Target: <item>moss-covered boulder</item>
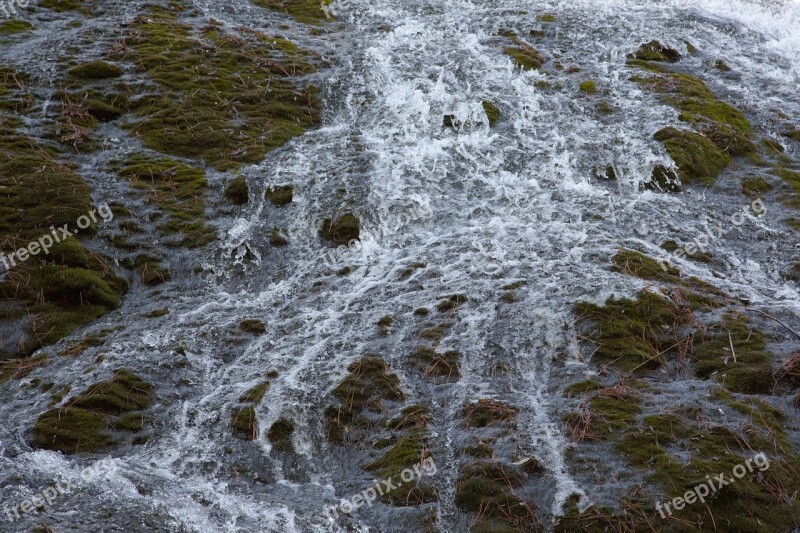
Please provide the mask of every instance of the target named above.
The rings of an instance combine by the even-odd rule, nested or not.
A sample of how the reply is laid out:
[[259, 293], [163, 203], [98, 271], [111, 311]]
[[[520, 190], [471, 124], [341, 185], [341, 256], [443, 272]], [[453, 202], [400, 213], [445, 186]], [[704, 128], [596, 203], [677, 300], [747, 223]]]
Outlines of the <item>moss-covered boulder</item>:
[[120, 77], [125, 71], [119, 66], [100, 60], [97, 60], [84, 63], [70, 69], [69, 73], [72, 77], [84, 80], [101, 80]]
[[655, 40], [642, 44], [633, 55], [636, 59], [646, 61], [658, 61], [675, 62], [680, 60], [680, 53], [676, 50], [666, 46]]
[[224, 196], [233, 204], [238, 205], [246, 205], [249, 199], [249, 188], [246, 179], [242, 176], [238, 176], [229, 182], [224, 192]]
[[657, 132], [653, 137], [663, 144], [667, 152], [676, 164], [681, 181], [685, 184], [697, 183], [707, 185], [713, 184], [715, 179], [730, 162], [730, 158], [715, 144], [702, 135], [690, 131], [667, 127]]
[[48, 410], [39, 416], [32, 430], [32, 444], [39, 448], [54, 450], [69, 454], [74, 453], [86, 453], [102, 451], [119, 442], [119, 432], [137, 432], [143, 430], [145, 417], [142, 412], [151, 406], [153, 395], [153, 386], [145, 382], [136, 375], [126, 370], [117, 370], [110, 380], [98, 383], [90, 387], [80, 394], [71, 398], [61, 407]]
[[335, 245], [347, 245], [353, 240], [358, 240], [360, 235], [360, 223], [357, 217], [352, 213], [347, 213], [335, 219], [328, 218], [324, 220], [319, 230], [319, 236]]

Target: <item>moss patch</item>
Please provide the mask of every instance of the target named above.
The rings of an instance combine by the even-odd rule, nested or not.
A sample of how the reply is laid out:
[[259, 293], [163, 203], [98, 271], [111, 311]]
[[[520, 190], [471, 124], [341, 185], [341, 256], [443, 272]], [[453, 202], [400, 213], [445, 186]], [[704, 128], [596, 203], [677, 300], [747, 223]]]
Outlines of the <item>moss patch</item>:
[[423, 478], [416, 478], [410, 482], [402, 482], [400, 476], [403, 470], [412, 468], [426, 460], [429, 456], [425, 446], [424, 437], [422, 431], [414, 429], [407, 435], [402, 437], [378, 459], [364, 466], [365, 470], [375, 473], [381, 479], [391, 478], [395, 483], [399, 483], [395, 489], [383, 494], [380, 499], [392, 505], [399, 506], [419, 505], [439, 500], [436, 489]]
[[291, 452], [294, 450], [292, 442], [292, 435], [294, 431], [294, 424], [292, 421], [285, 419], [280, 419], [274, 422], [268, 431], [267, 437], [274, 448], [287, 452]]
[[276, 186], [268, 187], [265, 192], [265, 197], [272, 205], [279, 206], [285, 206], [292, 202], [293, 198], [293, 185], [284, 185], [282, 186]]
[[498, 121], [500, 117], [501, 113], [499, 108], [492, 103], [488, 101], [483, 101], [482, 106], [489, 122], [490, 127], [495, 125]]
[[30, 23], [26, 21], [22, 20], [5, 20], [0, 23], [0, 35], [12, 35], [26, 32], [31, 30], [34, 26]]
[[335, 219], [325, 219], [319, 230], [319, 236], [335, 245], [346, 245], [352, 240], [358, 240], [360, 233], [360, 224], [358, 219], [353, 213], [347, 213]]
[[266, 333], [266, 328], [263, 322], [259, 320], [255, 319], [247, 319], [240, 322], [239, 328], [241, 331], [257, 335], [262, 335]]
[[48, 410], [39, 416], [32, 430], [32, 444], [39, 448], [60, 451], [67, 454], [97, 452], [105, 449], [117, 443], [116, 437], [108, 431], [110, 427], [119, 427], [126, 431], [136, 431], [142, 428], [143, 424], [132, 425], [127, 417], [147, 409], [152, 401], [153, 387], [134, 374], [126, 370], [117, 370], [112, 379], [94, 385], [67, 401], [63, 407]]
[[515, 494], [514, 489], [522, 485], [525, 475], [510, 466], [494, 461], [477, 461], [462, 468], [456, 483], [455, 502], [456, 506], [463, 511], [475, 513], [479, 516], [471, 529], [471, 533], [494, 531], [538, 531], [543, 528], [532, 507]]
[[751, 177], [744, 178], [741, 183], [741, 193], [747, 196], [755, 198], [760, 196], [763, 194], [772, 190], [772, 186], [761, 176], [749, 176]]
[[659, 61], [674, 62], [679, 60], [681, 56], [678, 51], [664, 45], [659, 42], [654, 40], [647, 43], [642, 44], [633, 55], [636, 59], [647, 61]]
[[224, 196], [232, 203], [236, 205], [246, 205], [249, 199], [249, 188], [246, 179], [242, 176], [238, 176], [229, 182], [224, 192]]
[[545, 60], [533, 47], [524, 42], [514, 35], [510, 33], [503, 34], [512, 41], [513, 46], [504, 47], [503, 52], [512, 58], [522, 70], [533, 70], [541, 68]]
[[592, 94], [597, 92], [597, 87], [595, 82], [588, 80], [580, 83], [579, 88], [580, 91], [585, 93]]
[[322, 8], [323, 4], [329, 4], [332, 0], [252, 0], [254, 4], [278, 12], [288, 14], [299, 22], [307, 24], [317, 24], [326, 19], [327, 17], [325, 12]]
[[205, 205], [203, 197], [207, 184], [204, 171], [167, 158], [153, 159], [138, 155], [134, 155], [122, 164], [118, 172], [120, 176], [131, 181], [132, 186], [143, 191], [146, 195], [147, 201], [167, 215], [167, 220], [158, 225], [158, 229], [169, 238], [167, 244], [194, 248], [207, 244], [216, 238], [216, 231], [205, 223]]
[[657, 140], [662, 142], [667, 152], [678, 167], [678, 173], [683, 183], [688, 184], [697, 183], [707, 185], [713, 184], [715, 179], [730, 162], [730, 158], [712, 142], [702, 135], [690, 131], [667, 127], [657, 132], [653, 137]]
[[68, 71], [69, 75], [75, 78], [85, 80], [101, 80], [120, 77], [124, 72], [123, 69], [116, 65], [100, 60], [96, 60], [90, 62], [84, 63], [72, 68]]
[[120, 58], [128, 61], [151, 82], [136, 85], [137, 94], [131, 105], [138, 120], [131, 128], [147, 147], [165, 153], [202, 160], [217, 170], [229, 170], [240, 165], [260, 162], [268, 151], [281, 145], [319, 122], [314, 87], [295, 89], [294, 79], [315, 69], [292, 43], [251, 31], [225, 32], [217, 25], [211, 23], [198, 32], [191, 26], [178, 21], [173, 13], [154, 9], [148, 13], [135, 18], [124, 41], [126, 47], [117, 53]]
[[397, 376], [388, 372], [388, 367], [382, 359], [372, 356], [366, 356], [348, 366], [349, 375], [333, 389], [332, 394], [340, 405], [328, 407], [325, 412], [326, 435], [330, 441], [342, 443], [346, 440], [357, 440], [362, 435], [356, 430], [367, 428], [376, 423], [369, 413], [378, 413], [382, 411], [386, 401], [401, 401], [406, 398], [399, 386], [399, 380]]

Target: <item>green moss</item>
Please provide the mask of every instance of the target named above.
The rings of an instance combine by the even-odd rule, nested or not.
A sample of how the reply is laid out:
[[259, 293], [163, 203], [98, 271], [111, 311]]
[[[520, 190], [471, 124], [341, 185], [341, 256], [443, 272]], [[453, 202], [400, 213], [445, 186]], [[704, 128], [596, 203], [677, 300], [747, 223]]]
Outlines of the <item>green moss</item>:
[[650, 77], [636, 77], [632, 79], [647, 88], [662, 95], [663, 101], [680, 111], [679, 119], [691, 125], [717, 146], [726, 156], [740, 156], [752, 154], [756, 149], [749, 137], [751, 126], [742, 112], [729, 104], [718, 99], [702, 80], [686, 74], [675, 72], [667, 68], [636, 59], [628, 61], [629, 65], [652, 72], [657, 75]]
[[391, 478], [394, 482], [400, 482], [396, 488], [382, 495], [381, 499], [390, 504], [397, 506], [419, 505], [439, 500], [434, 486], [428, 484], [424, 478], [416, 478], [410, 482], [400, 481], [400, 475], [403, 470], [412, 468], [426, 460], [427, 456], [425, 442], [422, 432], [418, 430], [412, 430], [409, 435], [400, 438], [397, 443], [384, 453], [382, 457], [364, 466], [365, 470], [375, 473], [381, 479]]
[[191, 248], [202, 246], [214, 240], [216, 236], [216, 231], [205, 223], [205, 204], [203, 198], [207, 185], [204, 171], [167, 158], [155, 159], [134, 155], [124, 162], [118, 172], [121, 177], [129, 179], [133, 187], [142, 190], [147, 196], [147, 200], [167, 215], [167, 220], [159, 225], [158, 229], [170, 238], [169, 244]]
[[169, 270], [163, 267], [158, 259], [147, 254], [139, 254], [134, 261], [134, 265], [141, 278], [143, 284], [147, 286], [153, 286], [161, 284], [170, 279], [170, 274]]
[[347, 213], [333, 220], [329, 218], [324, 220], [319, 230], [319, 236], [335, 245], [346, 245], [352, 240], [358, 240], [360, 233], [360, 224], [358, 219], [353, 213]]
[[662, 142], [667, 152], [678, 167], [678, 174], [684, 184], [700, 183], [706, 185], [712, 185], [715, 179], [730, 162], [730, 158], [713, 143], [702, 135], [685, 130], [669, 127], [661, 130], [654, 135], [655, 139]]
[[90, 62], [84, 63], [70, 69], [68, 74], [75, 78], [85, 80], [101, 80], [119, 77], [124, 73], [123, 69], [116, 65], [100, 60], [96, 60]]
[[597, 87], [595, 82], [590, 80], [580, 83], [579, 88], [580, 91], [585, 93], [592, 94], [597, 92]]
[[680, 271], [676, 268], [665, 263], [663, 264], [637, 251], [621, 248], [612, 258], [612, 270], [618, 272], [648, 280], [667, 282], [681, 282]]
[[743, 179], [741, 182], [741, 193], [750, 197], [758, 197], [767, 192], [772, 191], [772, 187], [762, 176], [751, 176]]
[[426, 427], [430, 419], [430, 415], [427, 407], [419, 404], [415, 404], [403, 408], [399, 416], [385, 421], [384, 425], [394, 431], [399, 431], [410, 428], [422, 428]]
[[158, 308], [149, 312], [144, 315], [147, 318], [158, 318], [166, 315], [170, 313], [168, 308]]
[[477, 461], [463, 467], [456, 482], [455, 497], [455, 505], [463, 511], [475, 513], [480, 517], [471, 530], [472, 532], [481, 531], [539, 531], [542, 527], [532, 507], [515, 494], [514, 488], [521, 486], [524, 480], [524, 475], [508, 465], [493, 461]]
[[235, 437], [245, 440], [255, 440], [258, 435], [258, 427], [255, 409], [253, 406], [235, 407], [231, 413], [230, 422], [232, 433]]
[[229, 183], [224, 192], [224, 196], [232, 203], [236, 205], [243, 205], [247, 203], [249, 199], [249, 188], [246, 179], [242, 176], [238, 176]]
[[241, 322], [239, 326], [240, 330], [245, 332], [257, 335], [262, 335], [266, 332], [266, 328], [263, 322], [259, 320], [255, 319], [246, 319]]
[[717, 328], [711, 330], [701, 339], [695, 338], [695, 373], [698, 377], [706, 379], [713, 376], [730, 391], [751, 394], [766, 394], [771, 393], [774, 385], [771, 364], [772, 358], [765, 348], [765, 338], [759, 330], [750, 327], [745, 317], [736, 315], [727, 315]]
[[270, 382], [262, 382], [255, 386], [249, 390], [239, 398], [239, 403], [252, 403], [256, 404], [260, 402], [270, 386]]
[[294, 423], [289, 420], [284, 419], [280, 419], [274, 422], [268, 431], [267, 436], [273, 447], [279, 450], [287, 452], [291, 452], [294, 450], [292, 442], [292, 435], [294, 431]]
[[26, 21], [22, 20], [7, 20], [0, 22], [0, 35], [11, 35], [26, 32], [32, 30], [34, 26], [30, 23]]
[[665, 61], [674, 62], [680, 60], [680, 54], [675, 50], [663, 45], [659, 42], [654, 40], [641, 45], [634, 54], [635, 59], [646, 61]]
[[329, 406], [325, 412], [326, 436], [333, 442], [343, 442], [355, 434], [354, 429], [371, 425], [369, 412], [381, 412], [385, 401], [401, 401], [406, 398], [399, 386], [399, 378], [394, 374], [388, 373], [388, 367], [382, 359], [372, 356], [366, 356], [348, 366], [349, 375], [333, 389], [332, 396], [339, 402], [338, 406]]
[[[153, 387], [131, 372], [122, 369], [116, 371], [112, 379], [93, 385], [80, 394], [68, 400], [63, 407], [48, 410], [39, 416], [32, 430], [32, 444], [39, 448], [54, 450], [64, 453], [89, 453], [103, 450], [117, 443], [115, 437], [108, 432], [109, 428], [127, 431], [139, 431], [144, 427], [143, 414], [138, 412], [147, 409], [152, 403]], [[141, 419], [142, 423], [133, 423], [136, 416]]]
[[317, 24], [326, 19], [326, 14], [321, 7], [325, 4], [329, 4], [332, 0], [252, 0], [255, 5], [282, 13], [288, 14], [299, 22], [307, 24]]
[[459, 415], [464, 418], [464, 422], [467, 427], [477, 428], [481, 428], [489, 426], [499, 426], [512, 428], [516, 426], [516, 421], [519, 410], [514, 407], [506, 404], [486, 397], [464, 407]]
[[448, 351], [442, 354], [437, 353], [434, 348], [428, 347], [418, 347], [412, 354], [412, 358], [423, 373], [425, 377], [431, 378], [435, 380], [457, 380], [461, 376], [459, 363], [460, 353], [456, 351]]
[[674, 303], [650, 291], [644, 290], [639, 292], [635, 300], [609, 298], [603, 306], [580, 302], [575, 306], [579, 321], [588, 321], [594, 324], [594, 333], [590, 336], [597, 348], [593, 357], [605, 363], [611, 363], [627, 371], [652, 369], [661, 366], [667, 356], [677, 354], [677, 348], [689, 341], [680, 332], [676, 326], [687, 323], [692, 317], [684, 315]]
[[79, 9], [82, 5], [82, 0], [39, 0], [39, 5], [44, 8], [51, 9], [58, 12], [70, 11]]
[[483, 101], [482, 106], [489, 122], [490, 127], [495, 125], [499, 119], [501, 114], [499, 108], [492, 103], [488, 101]]
[[292, 202], [293, 198], [293, 185], [285, 185], [283, 186], [278, 186], [268, 187], [265, 192], [265, 197], [272, 205], [279, 206], [283, 206]]
[[603, 388], [603, 387], [600, 383], [593, 379], [587, 379], [567, 386], [564, 390], [564, 396], [570, 398], [587, 394]]
[[504, 34], [513, 42], [514, 46], [504, 47], [503, 52], [509, 56], [520, 66], [522, 70], [533, 70], [541, 68], [542, 64], [544, 63], [544, 59], [535, 49], [512, 34]]
[[217, 170], [230, 170], [240, 165], [260, 162], [268, 151], [283, 144], [318, 123], [318, 106], [314, 87], [295, 90], [294, 78], [313, 71], [313, 66], [302, 60], [296, 47], [286, 47], [285, 41], [254, 32], [226, 33], [218, 25], [206, 25], [199, 36], [192, 26], [177, 21], [172, 14], [153, 10], [133, 20], [118, 56], [134, 65], [138, 76], [143, 75], [153, 83], [136, 85], [137, 93], [131, 107], [138, 120], [131, 128], [147, 148], [183, 157], [200, 159]]
[[784, 203], [796, 209], [800, 209], [800, 172], [793, 171], [782, 167], [776, 167], [770, 170], [770, 173], [779, 177], [783, 180], [785, 184], [789, 186], [791, 190], [791, 195], [783, 199]]
[[42, 354], [38, 356], [28, 358], [9, 360], [11, 361], [0, 361], [0, 384], [13, 379], [20, 379], [26, 376], [34, 370], [46, 364], [48, 358]]
[[550, 13], [546, 13], [537, 16], [537, 20], [541, 22], [555, 22], [556, 18], [554, 14]]

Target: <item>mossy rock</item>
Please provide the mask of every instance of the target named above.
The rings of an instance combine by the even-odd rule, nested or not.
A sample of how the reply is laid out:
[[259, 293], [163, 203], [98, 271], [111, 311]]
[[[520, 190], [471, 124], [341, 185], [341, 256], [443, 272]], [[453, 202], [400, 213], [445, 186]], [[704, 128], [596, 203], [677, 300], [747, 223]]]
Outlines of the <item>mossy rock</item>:
[[276, 186], [268, 187], [265, 192], [265, 197], [273, 206], [285, 206], [292, 202], [293, 198], [293, 185], [284, 185], [282, 186]]
[[770, 394], [775, 384], [772, 371], [772, 356], [765, 348], [765, 339], [762, 332], [750, 326], [746, 318], [739, 315], [727, 315], [717, 328], [711, 329], [705, 336], [695, 339], [695, 375], [700, 378], [707, 379], [714, 375], [727, 389], [736, 392], [750, 394]]
[[459, 361], [461, 354], [457, 351], [451, 350], [441, 354], [436, 352], [434, 348], [428, 347], [419, 347], [414, 350], [411, 357], [422, 371], [424, 376], [436, 380], [458, 380], [461, 375]]
[[123, 110], [118, 107], [96, 99], [89, 99], [82, 102], [87, 112], [93, 117], [103, 122], [110, 122], [116, 120], [123, 114]]
[[597, 92], [597, 87], [595, 82], [590, 80], [586, 80], [588, 81], [581, 82], [579, 86], [579, 91], [589, 94], [593, 94]]
[[155, 207], [166, 215], [166, 220], [157, 227], [160, 231], [171, 240], [170, 244], [192, 248], [200, 247], [216, 239], [216, 231], [206, 223], [205, 206], [203, 195], [208, 186], [204, 170], [166, 158], [154, 159], [137, 154], [124, 161], [118, 172], [120, 176], [129, 180], [134, 188], [141, 190], [147, 195], [148, 200], [155, 203]]
[[612, 258], [612, 270], [618, 272], [643, 279], [665, 282], [681, 282], [680, 271], [676, 268], [665, 263], [661, 263], [637, 251], [621, 248]]
[[666, 46], [655, 40], [642, 44], [633, 55], [637, 59], [645, 61], [655, 61], [676, 62], [680, 60], [680, 53], [676, 50]]
[[292, 421], [285, 419], [280, 419], [273, 423], [267, 433], [267, 437], [274, 448], [286, 452], [290, 452], [294, 451], [292, 440], [292, 435], [294, 431], [294, 424]]
[[772, 186], [762, 176], [751, 176], [743, 179], [741, 182], [741, 192], [746, 196], [754, 198], [762, 195], [772, 190]]
[[503, 50], [504, 53], [512, 58], [521, 69], [526, 71], [539, 69], [545, 61], [543, 57], [531, 46], [524, 42], [514, 35], [510, 33], [503, 34], [511, 40], [514, 46], [505, 47]]
[[245, 319], [240, 323], [239, 328], [241, 331], [249, 333], [256, 335], [262, 335], [266, 333], [266, 328], [264, 324], [261, 320], [255, 319]]
[[26, 32], [31, 30], [35, 27], [30, 23], [23, 20], [6, 20], [1, 22], [0, 23], [0, 35], [13, 35]]
[[434, 486], [428, 484], [424, 478], [416, 478], [409, 482], [401, 481], [401, 473], [405, 470], [420, 464], [427, 459], [425, 440], [423, 433], [415, 429], [405, 436], [400, 438], [397, 443], [384, 453], [382, 457], [364, 466], [365, 470], [375, 473], [381, 479], [391, 478], [397, 485], [395, 489], [380, 496], [383, 501], [395, 506], [405, 506], [420, 505], [438, 500], [438, 495]]
[[85, 80], [102, 80], [120, 77], [125, 72], [122, 68], [116, 65], [100, 60], [97, 60], [84, 63], [70, 69], [68, 74], [75, 78]]
[[238, 176], [232, 180], [227, 186], [224, 192], [224, 196], [232, 203], [236, 205], [246, 205], [249, 199], [249, 188], [246, 179], [242, 176]]
[[464, 422], [467, 427], [477, 428], [481, 428], [489, 426], [496, 426], [512, 428], [516, 426], [516, 421], [518, 414], [518, 409], [514, 407], [487, 397], [471, 404], [465, 405], [461, 411], [460, 416], [464, 418]]
[[169, 309], [167, 308], [158, 308], [149, 312], [144, 315], [146, 318], [157, 318], [168, 315], [169, 313]]
[[39, 355], [34, 357], [30, 357], [5, 361], [0, 361], [0, 385], [12, 379], [21, 379], [37, 368], [41, 367], [47, 363], [48, 357], [44, 355]]
[[251, 403], [256, 404], [260, 402], [263, 398], [267, 391], [271, 382], [265, 381], [253, 387], [240, 397], [239, 400], [240, 403]]
[[611, 363], [626, 371], [655, 369], [661, 366], [667, 357], [676, 353], [677, 348], [687, 342], [685, 334], [680, 330], [680, 326], [691, 321], [691, 316], [686, 314], [675, 304], [663, 297], [647, 290], [642, 290], [634, 300], [609, 298], [603, 307], [581, 301], [575, 306], [579, 321], [589, 321], [594, 324], [592, 342], [596, 344], [595, 358], [605, 363]]
[[483, 109], [487, 117], [490, 127], [494, 126], [498, 121], [500, 117], [501, 113], [499, 108], [492, 103], [488, 101], [483, 101], [482, 104]]
[[645, 189], [661, 192], [679, 192], [682, 190], [681, 179], [675, 171], [663, 165], [657, 165], [652, 169], [651, 178], [649, 182], [645, 183]]
[[512, 466], [493, 461], [477, 461], [463, 467], [456, 482], [455, 496], [454, 500], [457, 507], [463, 511], [475, 513], [481, 516], [471, 531], [540, 531], [542, 526], [532, 507], [514, 493], [514, 488], [521, 486], [526, 476]]
[[256, 413], [253, 406], [245, 406], [232, 409], [230, 417], [230, 424], [232, 432], [234, 436], [243, 440], [255, 440], [258, 435], [258, 427]]
[[134, 261], [134, 266], [139, 274], [144, 285], [149, 286], [156, 286], [169, 280], [171, 276], [169, 270], [161, 265], [160, 261], [155, 257], [145, 254], [139, 254]]
[[[68, 453], [89, 453], [103, 450], [117, 443], [117, 439], [108, 432], [109, 428], [130, 432], [140, 431], [144, 427], [142, 411], [151, 406], [154, 388], [136, 375], [124, 369], [116, 370], [112, 379], [91, 386], [81, 393], [68, 400], [63, 407], [48, 410], [39, 416], [32, 430], [32, 443], [35, 447]], [[143, 423], [133, 423], [137, 415]]]
[[252, 0], [254, 4], [268, 9], [289, 15], [299, 22], [307, 24], [318, 24], [323, 21], [328, 17], [323, 9], [323, 5], [330, 4], [332, 0]]
[[712, 142], [702, 135], [690, 131], [667, 127], [657, 132], [653, 137], [663, 144], [667, 152], [676, 164], [681, 181], [685, 184], [697, 183], [707, 185], [713, 184], [715, 179], [730, 162], [730, 158]]
[[397, 376], [388, 372], [388, 367], [382, 359], [372, 356], [366, 356], [348, 366], [349, 375], [333, 389], [332, 396], [339, 402], [339, 406], [330, 405], [324, 412], [326, 435], [331, 442], [343, 443], [347, 441], [360, 438], [362, 435], [356, 430], [374, 425], [376, 421], [372, 420], [371, 413], [383, 412], [385, 401], [397, 402], [405, 399], [405, 395], [399, 386], [399, 380]]
[[403, 408], [399, 416], [385, 421], [384, 425], [394, 431], [399, 431], [411, 428], [422, 428], [426, 427], [430, 419], [430, 415], [427, 407], [419, 404], [415, 404]]
[[71, 11], [80, 9], [82, 6], [82, 0], [39, 0], [39, 5], [44, 8], [51, 9], [57, 12]]
[[353, 213], [347, 213], [333, 220], [329, 218], [324, 220], [319, 232], [320, 237], [330, 242], [335, 245], [346, 245], [353, 240], [358, 240], [360, 235], [360, 224], [358, 219]]
[[220, 25], [207, 25], [197, 34], [194, 27], [177, 20], [174, 14], [152, 8], [133, 20], [116, 57], [130, 63], [137, 77], [146, 77], [152, 84], [138, 84], [139, 91], [132, 98], [131, 110], [137, 120], [129, 126], [147, 148], [167, 154], [200, 160], [217, 170], [224, 171], [260, 162], [267, 152], [284, 144], [319, 122], [316, 88], [310, 86], [297, 90], [294, 79], [315, 70], [306, 60], [305, 53], [287, 41], [254, 32], [225, 32]]

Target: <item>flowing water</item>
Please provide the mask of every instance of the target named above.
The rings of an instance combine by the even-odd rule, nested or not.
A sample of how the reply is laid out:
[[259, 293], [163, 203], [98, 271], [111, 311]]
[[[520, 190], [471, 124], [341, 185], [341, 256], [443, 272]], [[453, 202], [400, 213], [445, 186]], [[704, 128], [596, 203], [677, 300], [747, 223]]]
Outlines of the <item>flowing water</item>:
[[[762, 136], [775, 134], [777, 112], [800, 117], [800, 5], [796, 2], [619, 0], [530, 2], [519, 0], [362, 0], [333, 3], [337, 20], [315, 35], [291, 25], [283, 31], [330, 63], [316, 75], [323, 99], [323, 124], [244, 170], [257, 199], [268, 185], [294, 183], [294, 204], [280, 211], [261, 200], [219, 217], [221, 239], [201, 254], [174, 258], [173, 273], [204, 268], [203, 282], [172, 282], [161, 294], [131, 295], [120, 308], [71, 339], [110, 325], [126, 324], [99, 348], [35, 371], [15, 385], [1, 390], [0, 461], [3, 501], [19, 501], [62, 479], [72, 479], [81, 488], [48, 506], [43, 516], [58, 531], [415, 531], [408, 514], [379, 503], [334, 522], [321, 514], [323, 507], [360, 492], [375, 478], [361, 469], [361, 452], [329, 444], [324, 435], [322, 415], [334, 387], [346, 376], [348, 364], [365, 354], [379, 354], [397, 374], [408, 398], [431, 405], [430, 448], [439, 470], [433, 478], [441, 500], [433, 508], [442, 531], [465, 531], [472, 520], [453, 505], [458, 447], [464, 432], [458, 413], [464, 403], [491, 396], [519, 408], [517, 444], [546, 465], [546, 476], [531, 496], [546, 524], [572, 494], [579, 493], [582, 506], [609, 498], [604, 489], [569, 474], [561, 389], [589, 372], [575, 335], [573, 306], [579, 299], [599, 303], [611, 295], [631, 296], [647, 283], [609, 271], [609, 258], [621, 245], [663, 256], [660, 245], [666, 238], [685, 242], [704, 232], [707, 220], [725, 224], [750, 201], [738, 193], [738, 180], [749, 168], [733, 166], [722, 175], [713, 191], [694, 188], [681, 194], [656, 194], [641, 187], [654, 165], [672, 163], [652, 133], [677, 121], [677, 112], [631, 81], [625, 55], [653, 38], [682, 51], [689, 40], [703, 55], [685, 55], [681, 67], [700, 74], [715, 94], [744, 110]], [[122, 365], [156, 385], [155, 425], [148, 443], [114, 451], [117, 469], [90, 483], [80, 482], [79, 471], [93, 460], [30, 449], [25, 434], [49, 400], [25, 385], [31, 379], [71, 384], [78, 391]], [[765, 216], [752, 216], [710, 246], [721, 267], [683, 260], [681, 269], [757, 306], [800, 316], [797, 286], [779, 275], [798, 246], [779, 221], [789, 215], [779, 203], [768, 203]], [[411, 313], [453, 294], [467, 295], [439, 348], [460, 352], [461, 379], [437, 385], [421, 378], [406, 362], [427, 319]], [[294, 421], [294, 455], [273, 450], [266, 438], [246, 443], [230, 436], [229, 415], [238, 398], [271, 371], [279, 373], [257, 407], [260, 435], [281, 417]], [[344, 210], [358, 213], [362, 228], [361, 244], [330, 259], [315, 233], [322, 219]], [[193, 1], [207, 17], [269, 31], [276, 18], [243, 2]], [[532, 43], [548, 62], [581, 70], [520, 71], [504, 52], [500, 32], [508, 28]], [[98, 24], [120, 23], [136, 13], [129, 3], [109, 3]], [[268, 331], [253, 341], [235, 330], [244, 318], [262, 319]], [[41, 49], [18, 51], [43, 65], [59, 45], [44, 34]], [[269, 248], [264, 237], [276, 224], [288, 228], [290, 247]], [[0, 523], [0, 530], [23, 531], [44, 520], [42, 515], [27, 515], [15, 524]], [[488, 99], [501, 108], [501, 120], [491, 128], [480, 103]], [[159, 306], [170, 306], [169, 317], [142, 322], [134, 317]], [[502, 287], [519, 281], [514, 304], [501, 303]], [[710, 68], [709, 58], [723, 58], [733, 70], [723, 74]], [[594, 80], [601, 92], [583, 95], [576, 86], [583, 80]], [[386, 314], [394, 318], [387, 335], [380, 336], [375, 322]], [[614, 165], [616, 181], [595, 178], [608, 165]], [[454, 115], [458, 128], [442, 127], [443, 115]], [[601, 99], [613, 108], [612, 115], [596, 111]], [[418, 263], [424, 264], [403, 280], [399, 272]], [[554, 13], [556, 23], [538, 21], [541, 13]], [[797, 143], [785, 155], [796, 157]]]

